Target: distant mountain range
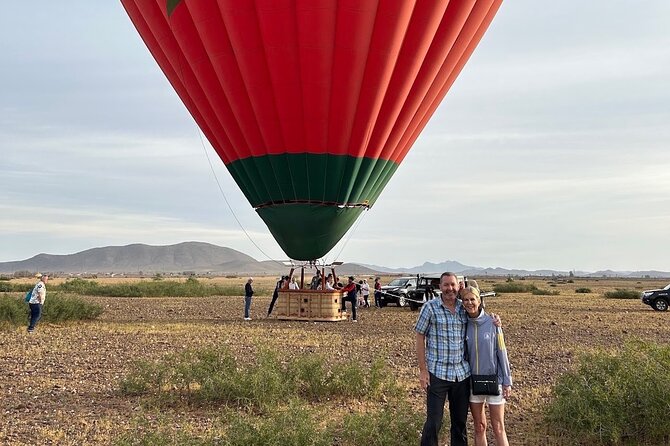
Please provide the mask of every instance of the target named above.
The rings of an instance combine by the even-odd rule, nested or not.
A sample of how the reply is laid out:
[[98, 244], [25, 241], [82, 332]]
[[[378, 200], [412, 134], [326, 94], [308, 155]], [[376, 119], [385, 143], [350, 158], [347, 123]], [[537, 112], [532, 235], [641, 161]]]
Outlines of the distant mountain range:
[[[43, 272], [69, 274], [139, 274], [172, 273], [186, 274], [193, 273], [260, 275], [278, 275], [288, 273], [290, 267], [276, 261], [259, 261], [237, 250], [201, 242], [185, 242], [173, 245], [159, 246], [136, 244], [95, 248], [67, 255], [40, 254], [22, 261], [0, 262], [0, 273], [11, 274], [18, 272]], [[338, 274], [376, 274], [372, 269], [354, 264], [344, 264], [337, 267]]]
[[[548, 276], [557, 275], [568, 276], [570, 271], [551, 270], [547, 269], [537, 270], [508, 269], [499, 267], [490, 267], [484, 268], [465, 265], [458, 262], [449, 260], [444, 262], [438, 263], [426, 262], [422, 265], [409, 268], [390, 268], [376, 265], [362, 264], [361, 265], [371, 269], [382, 273], [397, 274], [407, 273], [411, 274], [424, 273], [440, 273], [445, 271], [449, 271], [472, 277], [493, 276]], [[622, 277], [641, 278], [645, 277], [658, 278], [670, 278], [670, 272], [652, 270], [646, 271], [622, 271], [603, 270], [594, 272], [576, 271], [571, 272], [576, 276], [581, 277]]]
[[[243, 275], [273, 275], [286, 274], [290, 267], [276, 261], [259, 261], [237, 250], [201, 242], [185, 242], [173, 245], [159, 246], [136, 244], [95, 248], [67, 255], [40, 254], [22, 261], [0, 262], [0, 273], [11, 274], [18, 272], [44, 272], [62, 274], [99, 274], [210, 273], [214, 275], [230, 274]], [[356, 263], [346, 263], [337, 267], [338, 274], [373, 275], [380, 273], [397, 274], [438, 273], [449, 271], [472, 277], [495, 276], [536, 276], [569, 275], [570, 271], [542, 270], [524, 270], [499, 268], [484, 268], [465, 265], [455, 261], [447, 261], [440, 263], [426, 262], [422, 265], [409, 268], [391, 268], [382, 266]], [[639, 277], [670, 278], [670, 272], [658, 271], [616, 271], [606, 270], [594, 272], [573, 271], [574, 275], [582, 277]]]

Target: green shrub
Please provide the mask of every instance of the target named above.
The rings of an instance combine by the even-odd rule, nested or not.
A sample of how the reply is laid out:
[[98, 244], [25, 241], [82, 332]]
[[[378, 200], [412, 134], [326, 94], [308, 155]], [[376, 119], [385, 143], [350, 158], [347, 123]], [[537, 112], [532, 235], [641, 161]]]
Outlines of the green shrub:
[[641, 294], [637, 291], [633, 290], [619, 289], [615, 290], [617, 291], [609, 291], [604, 293], [604, 297], [608, 298], [619, 299], [639, 299]]
[[[213, 444], [230, 445], [322, 446], [337, 444], [348, 446], [364, 444], [398, 446], [416, 443], [424, 416], [424, 412], [412, 410], [382, 360], [378, 358], [368, 366], [354, 361], [330, 364], [320, 355], [309, 354], [290, 359], [282, 358], [275, 351], [261, 350], [253, 363], [240, 364], [226, 347], [199, 351], [188, 350], [176, 355], [167, 356], [162, 360], [137, 362], [133, 370], [121, 382], [121, 391], [126, 395], [149, 396], [151, 402], [158, 402], [157, 411], [163, 403], [214, 404], [217, 411], [223, 411], [219, 427], [215, 427], [204, 437], [193, 434], [175, 433], [170, 420], [159, 421], [158, 426], [141, 426], [136, 433], [122, 436], [115, 442], [118, 446], [151, 445], [189, 445], [196, 446]], [[338, 398], [385, 401], [371, 413], [355, 413], [328, 423], [323, 420], [324, 408], [319, 406], [321, 399], [328, 400]]]
[[267, 417], [252, 419], [243, 415], [234, 415], [227, 430], [225, 444], [231, 446], [264, 446], [268, 445], [279, 446], [329, 446], [333, 444], [329, 431], [321, 428], [312, 410], [295, 401], [289, 403], [287, 407], [276, 410]]
[[583, 288], [578, 288], [574, 291], [577, 293], [590, 293], [592, 292], [590, 288], [582, 287]]
[[[171, 280], [165, 280], [159, 273], [149, 281], [128, 282], [120, 283], [101, 284], [96, 281], [77, 278], [69, 279], [62, 283], [48, 286], [48, 291], [89, 296], [120, 297], [195, 297], [218, 296], [243, 296], [243, 284], [226, 286], [202, 283], [196, 278], [192, 276], [183, 282]], [[33, 284], [15, 284], [0, 282], [0, 292], [26, 292], [32, 288]], [[270, 295], [274, 289], [260, 287], [254, 291], [257, 296]]]
[[188, 434], [180, 432], [167, 432], [167, 427], [157, 432], [151, 432], [140, 435], [136, 432], [129, 433], [116, 440], [114, 444], [118, 446], [166, 446], [170, 445], [179, 446], [208, 446], [221, 443], [215, 443], [208, 439], [195, 438]]
[[368, 368], [353, 361], [328, 366], [321, 356], [307, 355], [286, 361], [278, 357], [277, 353], [267, 350], [261, 350], [252, 364], [239, 364], [227, 348], [219, 348], [199, 351], [186, 351], [177, 355], [171, 355], [162, 360], [153, 362], [137, 362], [132, 371], [120, 381], [120, 390], [128, 395], [151, 395], [160, 403], [172, 404], [180, 401], [202, 404], [224, 404], [234, 407], [243, 407], [266, 413], [286, 399], [286, 395], [293, 395], [307, 401], [314, 401], [323, 398], [359, 398], [374, 399], [398, 394], [399, 388], [382, 360], [376, 360]]
[[[88, 302], [77, 297], [56, 295], [48, 295], [44, 305], [41, 322], [52, 323], [59, 323], [76, 320], [88, 320], [93, 319], [102, 314], [103, 310], [101, 306], [93, 303]], [[21, 325], [27, 322], [28, 318], [29, 308], [23, 299], [24, 295], [20, 295], [19, 298], [10, 296], [0, 296], [0, 323], [11, 326]]]
[[496, 284], [493, 286], [493, 290], [497, 293], [520, 293], [531, 292], [535, 289], [537, 289], [535, 285], [531, 284], [524, 284], [512, 282], [506, 282], [508, 283]]
[[58, 323], [74, 320], [91, 320], [96, 318], [103, 313], [103, 309], [100, 305], [86, 301], [78, 297], [54, 295], [47, 298], [43, 307], [42, 319], [47, 322]]
[[531, 291], [533, 295], [559, 295], [561, 291], [557, 290], [550, 290], [540, 289], [536, 288]]
[[[157, 415], [157, 424], [150, 425], [143, 419], [139, 420], [129, 433], [122, 436], [113, 443], [118, 446], [196, 446], [215, 445], [238, 446], [329, 446], [333, 445], [348, 446], [402, 446], [418, 443], [421, 428], [424, 418], [424, 412], [414, 410], [403, 400], [393, 403], [385, 403], [371, 413], [354, 413], [346, 415], [343, 420], [336, 419], [327, 423], [323, 422], [324, 409], [307, 405], [297, 400], [290, 400], [265, 415], [258, 416], [241, 411], [223, 409], [223, 413], [206, 435], [190, 433], [182, 423], [161, 415]], [[181, 424], [179, 432], [175, 428], [175, 423]]]
[[[117, 297], [194, 297], [217, 296], [238, 296], [243, 294], [242, 283], [238, 286], [225, 286], [204, 284], [192, 276], [183, 282], [162, 279], [161, 275], [156, 275], [151, 282], [145, 281], [126, 283], [118, 283], [102, 285], [95, 281], [76, 278], [55, 286], [50, 287], [50, 290], [62, 291], [75, 294], [96, 296]], [[269, 290], [259, 289], [256, 294], [269, 293]]]
[[0, 292], [21, 292], [25, 293], [33, 288], [35, 284], [28, 284], [22, 283], [18, 284], [14, 284], [4, 281], [0, 283]]
[[350, 414], [345, 417], [343, 428], [340, 435], [342, 441], [338, 444], [345, 446], [357, 446], [361, 445], [376, 446], [401, 446], [418, 444], [423, 423], [425, 419], [425, 413], [412, 409], [406, 402], [395, 406], [386, 404], [381, 410], [377, 410], [372, 413], [356, 413]]
[[5, 295], [0, 297], [0, 321], [2, 325], [11, 326], [15, 326], [26, 323], [28, 319], [28, 305], [23, 300], [23, 295], [19, 298]]
[[664, 378], [670, 369], [670, 346], [629, 340], [620, 352], [612, 353], [601, 351], [581, 355], [578, 370], [562, 375], [553, 389], [553, 398], [547, 409], [547, 420], [561, 435], [570, 436], [590, 444], [624, 444], [632, 438], [642, 444], [666, 444], [670, 438], [670, 425], [667, 421], [668, 402], [670, 398], [670, 381]]

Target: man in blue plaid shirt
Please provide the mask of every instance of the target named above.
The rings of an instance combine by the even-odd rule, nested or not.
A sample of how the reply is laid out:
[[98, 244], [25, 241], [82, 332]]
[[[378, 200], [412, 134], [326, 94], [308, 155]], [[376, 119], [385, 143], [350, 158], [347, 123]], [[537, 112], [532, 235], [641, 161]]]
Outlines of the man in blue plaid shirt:
[[[420, 386], [427, 391], [427, 418], [423, 428], [421, 446], [437, 446], [439, 433], [443, 418], [445, 401], [448, 397], [451, 426], [451, 446], [467, 446], [467, 433], [466, 424], [470, 393], [470, 367], [465, 357], [465, 345], [467, 314], [457, 296], [461, 285], [455, 273], [445, 272], [440, 279], [441, 299], [433, 299], [426, 302], [422, 308], [415, 326], [416, 338], [416, 350], [420, 373]], [[496, 325], [500, 325], [500, 319], [495, 315]]]

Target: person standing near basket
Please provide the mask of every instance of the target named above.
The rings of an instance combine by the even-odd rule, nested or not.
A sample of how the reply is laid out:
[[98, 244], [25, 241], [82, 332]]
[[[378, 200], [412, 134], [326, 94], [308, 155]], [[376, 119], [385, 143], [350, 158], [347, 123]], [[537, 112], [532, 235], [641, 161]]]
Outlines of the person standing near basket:
[[[495, 327], [493, 318], [483, 310], [482, 302], [478, 288], [469, 286], [461, 290], [461, 298], [468, 315], [467, 333], [466, 338], [468, 359], [472, 372], [472, 381], [470, 400], [470, 409], [473, 417], [475, 429], [475, 446], [487, 446], [486, 432], [487, 426], [484, 405], [488, 403], [492, 429], [498, 446], [509, 446], [504, 423], [504, 411], [506, 399], [511, 395], [512, 380], [509, 361], [501, 327]], [[484, 389], [479, 389], [479, 380], [489, 383]]]
[[250, 310], [252, 299], [254, 292], [252, 285], [253, 281], [253, 278], [249, 277], [245, 286], [245, 296], [244, 300], [245, 304], [244, 311], [244, 320], [247, 321], [251, 320], [250, 315]]
[[347, 285], [340, 290], [345, 293], [345, 297], [342, 298], [341, 307], [342, 313], [346, 312], [346, 301], [350, 301], [352, 310], [352, 322], [357, 322], [357, 289], [354, 276], [349, 276]]
[[280, 290], [288, 288], [289, 276], [282, 276], [276, 284], [270, 304], [268, 308], [267, 315], [266, 317], [270, 317], [276, 302], [279, 296]]
[[43, 274], [40, 279], [34, 287], [29, 301], [30, 313], [30, 318], [29, 325], [27, 328], [28, 333], [33, 333], [38, 322], [42, 315], [42, 310], [46, 297], [46, 286], [49, 276], [45, 274]]

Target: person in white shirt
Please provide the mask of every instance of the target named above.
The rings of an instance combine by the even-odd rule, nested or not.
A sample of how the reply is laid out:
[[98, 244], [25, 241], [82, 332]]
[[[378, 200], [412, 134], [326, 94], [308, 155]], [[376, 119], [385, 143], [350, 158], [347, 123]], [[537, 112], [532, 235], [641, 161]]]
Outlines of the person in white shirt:
[[30, 310], [30, 321], [27, 330], [29, 333], [33, 333], [37, 324], [41, 317], [43, 305], [46, 298], [46, 286], [49, 276], [44, 273], [33, 289], [29, 302]]
[[328, 290], [332, 291], [336, 289], [334, 286], [334, 281], [333, 276], [332, 274], [328, 274], [325, 284], [325, 289]]
[[369, 300], [370, 288], [368, 282], [367, 284], [367, 279], [363, 279], [363, 283], [361, 285], [361, 293], [363, 297], [365, 307], [368, 308], [370, 307]]

